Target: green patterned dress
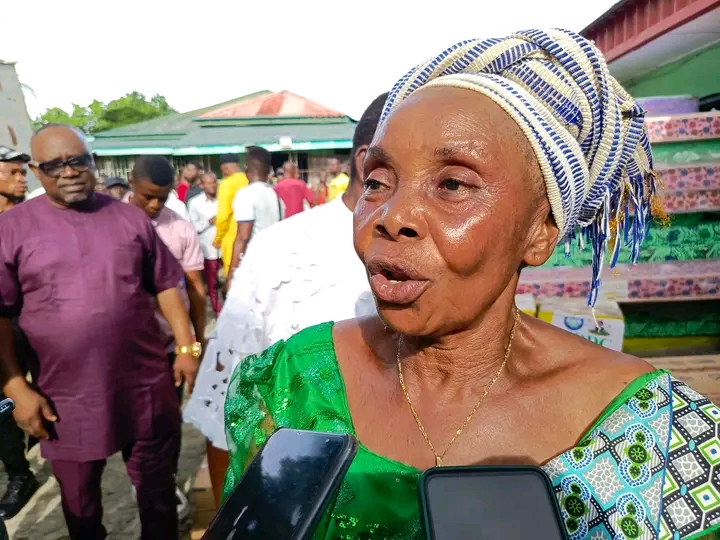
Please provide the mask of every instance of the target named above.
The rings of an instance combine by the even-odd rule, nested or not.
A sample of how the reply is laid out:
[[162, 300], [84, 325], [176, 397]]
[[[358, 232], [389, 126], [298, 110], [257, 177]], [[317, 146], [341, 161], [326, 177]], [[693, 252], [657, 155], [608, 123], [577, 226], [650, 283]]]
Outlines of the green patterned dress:
[[[552, 480], [570, 539], [611, 540], [640, 539], [691, 540], [714, 537], [712, 533], [720, 528], [720, 409], [663, 370], [638, 377], [610, 405], [578, 445], [542, 466]], [[278, 426], [337, 433], [354, 433], [344, 385], [334, 351], [331, 322], [305, 330], [241, 362], [230, 381], [225, 411], [231, 462], [225, 485], [225, 495], [236, 485], [257, 449]], [[331, 510], [323, 518], [315, 537], [325, 539], [422, 539], [417, 493], [419, 470], [374, 453], [361, 445]]]

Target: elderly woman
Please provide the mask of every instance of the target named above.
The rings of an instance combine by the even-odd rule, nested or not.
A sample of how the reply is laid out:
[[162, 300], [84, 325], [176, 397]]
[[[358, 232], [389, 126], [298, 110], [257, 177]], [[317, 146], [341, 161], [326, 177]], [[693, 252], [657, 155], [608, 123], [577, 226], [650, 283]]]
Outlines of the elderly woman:
[[719, 410], [701, 395], [640, 359], [611, 351], [518, 312], [513, 300], [522, 267], [543, 265], [557, 244], [581, 232], [593, 251], [593, 303], [604, 259], [613, 263], [621, 244], [629, 244], [636, 255], [653, 208], [654, 178], [642, 111], [610, 75], [600, 52], [579, 34], [559, 31], [523, 31], [505, 39], [473, 40], [457, 44], [401, 78], [388, 98], [383, 119], [364, 163], [365, 191], [355, 211], [355, 247], [367, 270], [380, 317], [317, 325], [240, 363], [230, 384], [225, 417], [232, 456], [225, 489], [230, 491], [263, 440], [278, 426], [355, 434], [362, 444], [333, 508], [321, 525], [319, 538], [419, 538], [420, 524], [416, 492], [418, 475], [428, 467], [482, 464], [530, 464], [542, 466], [552, 480], [570, 539], [699, 538], [720, 527], [720, 441], [718, 437]]

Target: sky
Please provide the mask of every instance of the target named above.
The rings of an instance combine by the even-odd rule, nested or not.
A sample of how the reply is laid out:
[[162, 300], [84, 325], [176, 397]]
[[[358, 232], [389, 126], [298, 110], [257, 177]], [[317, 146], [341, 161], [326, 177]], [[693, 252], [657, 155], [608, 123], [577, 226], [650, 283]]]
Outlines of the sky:
[[33, 90], [25, 95], [31, 117], [53, 106], [70, 110], [73, 103], [86, 105], [95, 99], [106, 102], [132, 91], [164, 95], [172, 107], [184, 113], [262, 90], [288, 90], [358, 118], [368, 104], [417, 63], [464, 39], [499, 37], [520, 29], [557, 27], [580, 31], [614, 4], [614, 0], [371, 0], [347, 2], [319, 0], [206, 0], [183, 2], [160, 0], [1, 0], [13, 4], [13, 10], [3, 10], [3, 27], [0, 33], [0, 60], [15, 61], [21, 82]]

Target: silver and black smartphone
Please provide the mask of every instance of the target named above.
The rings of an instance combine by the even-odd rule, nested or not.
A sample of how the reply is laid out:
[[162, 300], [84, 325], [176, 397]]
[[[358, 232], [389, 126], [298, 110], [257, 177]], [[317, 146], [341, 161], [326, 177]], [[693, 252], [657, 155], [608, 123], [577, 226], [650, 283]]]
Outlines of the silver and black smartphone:
[[15, 402], [9, 398], [4, 399], [0, 400], [0, 416], [7, 414], [11, 414], [15, 407]]
[[[9, 398], [4, 399], [0, 400], [0, 416], [7, 415], [11, 414], [15, 407], [15, 402]], [[4, 523], [2, 519], [0, 519], [0, 540], [8, 540], [9, 536], [6, 528]]]
[[305, 540], [310, 538], [323, 514], [333, 500], [358, 449], [358, 442], [350, 435], [323, 433], [280, 428], [267, 440], [247, 469], [241, 480], [227, 499], [202, 538], [206, 540], [244, 540], [248, 539], [287, 540]]
[[559, 508], [549, 477], [541, 468], [526, 466], [510, 466], [506, 467], [479, 466], [475, 467], [453, 467], [428, 469], [421, 477], [419, 483], [419, 495], [425, 533], [428, 540], [565, 540], [566, 536]]

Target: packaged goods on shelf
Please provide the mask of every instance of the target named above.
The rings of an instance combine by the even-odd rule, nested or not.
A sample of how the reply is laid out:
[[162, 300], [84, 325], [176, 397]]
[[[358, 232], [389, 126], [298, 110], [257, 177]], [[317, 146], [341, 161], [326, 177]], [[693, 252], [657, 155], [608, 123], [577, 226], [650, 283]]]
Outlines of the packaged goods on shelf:
[[[680, 261], [667, 261], [660, 263], [646, 263], [635, 265], [619, 265], [613, 269], [605, 267], [602, 274], [601, 297], [621, 302], [674, 301], [683, 300], [720, 299], [720, 259], [712, 260]], [[590, 292], [590, 283], [591, 269], [587, 267], [565, 267], [547, 268], [526, 268], [521, 274], [517, 294], [531, 293], [538, 297], [578, 297], [586, 299]]]
[[623, 314], [617, 302], [603, 301], [597, 303], [595, 307], [595, 319], [593, 319], [592, 312], [585, 299], [556, 297], [539, 299], [538, 318], [555, 326], [561, 328], [597, 344], [616, 351], [622, 351], [625, 325]]
[[651, 143], [671, 142], [720, 138], [720, 111], [711, 111], [688, 114], [646, 118], [646, 124]]
[[530, 294], [519, 294], [515, 296], [515, 303], [518, 309], [522, 312], [535, 317], [537, 313], [537, 303], [534, 295]]
[[720, 211], [720, 188], [713, 190], [683, 191], [669, 192], [666, 190], [661, 191], [661, 199], [663, 207], [666, 213], [675, 215], [676, 214], [710, 211]]
[[623, 307], [626, 325], [625, 338], [657, 338], [701, 336], [715, 336], [720, 337], [720, 311], [717, 300], [713, 301], [673, 302], [642, 304], [628, 304]]
[[623, 352], [640, 357], [648, 358], [671, 355], [674, 356], [685, 356], [694, 355], [713, 354], [720, 350], [720, 336], [686, 336], [682, 337], [624, 337]]
[[[694, 212], [673, 216], [668, 226], [655, 222], [651, 223], [647, 236], [641, 248], [638, 263], [661, 263], [667, 261], [698, 261], [720, 259], [720, 214], [711, 212]], [[592, 262], [592, 251], [588, 245], [583, 249], [573, 242], [569, 256], [565, 256], [565, 246], [560, 244], [542, 268], [590, 266]], [[622, 264], [630, 263], [630, 249], [621, 250], [618, 262]], [[527, 269], [522, 273], [532, 275], [535, 269]]]
[[682, 167], [717, 167], [720, 163], [720, 138], [713, 139], [684, 141], [663, 143], [656, 143], [652, 145], [652, 150], [655, 167], [659, 170]]
[[698, 166], [684, 167], [682, 166], [657, 170], [658, 179], [661, 189], [671, 192], [675, 191], [700, 190], [715, 190], [720, 189], [720, 166], [702, 165]]
[[637, 103], [644, 108], [648, 117], [689, 114], [699, 112], [699, 98], [692, 96], [684, 95], [682, 96], [658, 96], [642, 98], [637, 98]]
[[625, 337], [623, 351], [640, 356], [665, 355], [709, 354], [720, 350], [720, 308], [717, 299], [707, 301], [679, 302], [628, 303], [622, 306], [625, 319]]

